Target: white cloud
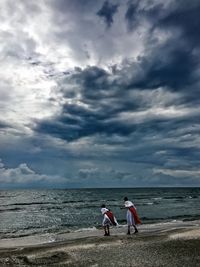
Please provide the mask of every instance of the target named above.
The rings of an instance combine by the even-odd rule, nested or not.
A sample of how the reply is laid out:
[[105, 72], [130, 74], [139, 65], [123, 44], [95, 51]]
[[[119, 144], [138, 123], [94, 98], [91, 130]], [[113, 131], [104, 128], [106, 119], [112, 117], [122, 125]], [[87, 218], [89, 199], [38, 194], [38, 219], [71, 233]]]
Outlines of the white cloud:
[[158, 119], [165, 119], [182, 118], [190, 116], [199, 115], [200, 109], [193, 107], [188, 107], [184, 104], [180, 104], [183, 98], [183, 96], [181, 93], [171, 92], [166, 88], [160, 88], [147, 91], [135, 90], [130, 93], [130, 98], [135, 102], [140, 104], [140, 110], [134, 111], [124, 111], [118, 114], [117, 118], [114, 119], [127, 123], [140, 123], [151, 120]]
[[[104, 1], [94, 4], [94, 1], [88, 1], [84, 4], [80, 1], [48, 1], [43, 0], [38, 2], [21, 0], [15, 3], [11, 0], [3, 0], [0, 4], [0, 16], [3, 22], [0, 26], [0, 40], [1, 44], [0, 57], [0, 96], [7, 100], [7, 106], [2, 105], [1, 110], [4, 114], [4, 119], [16, 125], [25, 127], [33, 118], [38, 119], [54, 115], [59, 112], [59, 107], [58, 102], [49, 102], [50, 98], [58, 98], [56, 88], [60, 86], [58, 73], [77, 66], [84, 67], [88, 65], [96, 65], [107, 68], [109, 65], [118, 64], [126, 58], [136, 60], [138, 56], [144, 55], [145, 51], [146, 42], [149, 37], [149, 29], [150, 25], [146, 20], [142, 20], [135, 31], [131, 32], [127, 32], [126, 24], [124, 18], [127, 7], [127, 3], [123, 3], [119, 0], [120, 6], [119, 11], [112, 26], [109, 30], [105, 28], [105, 25], [100, 23], [99, 18], [96, 14], [102, 5]], [[136, 117], [140, 120], [149, 113], [168, 113], [161, 109], [157, 110], [153, 109], [143, 113], [132, 114]], [[163, 37], [162, 40], [170, 34], [163, 31], [155, 34]], [[122, 120], [133, 116], [130, 114], [121, 114]], [[173, 107], [167, 111], [170, 116], [174, 114]], [[136, 77], [138, 71], [134, 70]]]
[[[0, 114], [0, 145], [2, 158], [7, 158], [8, 164], [15, 168], [7, 168], [0, 161], [0, 181], [10, 183], [53, 182], [67, 182], [56, 176], [47, 176], [36, 172], [29, 166], [36, 166], [40, 172], [69, 174], [80, 169], [80, 175], [87, 177], [104, 177], [103, 166], [108, 166], [106, 174], [110, 179], [128, 177], [123, 165], [128, 161], [141, 163], [137, 173], [141, 173], [148, 164], [165, 166], [165, 170], [161, 168], [156, 170], [161, 174], [167, 173], [179, 177], [190, 174], [188, 170], [169, 170], [187, 162], [186, 168], [198, 164], [200, 143], [198, 117], [200, 112], [198, 100], [195, 96], [199, 86], [191, 82], [190, 71], [197, 82], [200, 69], [193, 62], [193, 56], [198, 62], [198, 47], [190, 47], [189, 40], [183, 37], [184, 28], [176, 20], [170, 28], [159, 21], [168, 18], [175, 10], [179, 11], [180, 2], [172, 0], [140, 0], [136, 11], [137, 21], [133, 21], [132, 28], [128, 30], [125, 15], [130, 1], [115, 0], [110, 2], [120, 5], [109, 30], [97, 14], [105, 0], [39, 0], [0, 0]], [[91, 84], [86, 70], [89, 65], [94, 65], [107, 72], [105, 80], [96, 79], [97, 88]], [[84, 158], [92, 162], [98, 159], [103, 164], [98, 168], [76, 167]], [[81, 128], [79, 139], [69, 142], [66, 137], [69, 133], [68, 125], [75, 135]], [[43, 126], [43, 132], [36, 132], [38, 122], [53, 122]], [[80, 75], [76, 75], [78, 82], [70, 79], [77, 71], [80, 66]], [[181, 1], [181, 10], [186, 11], [188, 6]], [[97, 128], [103, 122], [108, 131]], [[18, 154], [24, 163], [16, 165]], [[191, 177], [198, 177], [198, 171], [191, 171]], [[182, 150], [186, 155], [184, 159], [179, 159]], [[72, 111], [73, 107], [78, 109], [77, 113]], [[54, 168], [55, 161], [60, 168]], [[108, 169], [114, 163], [113, 171]], [[199, 1], [193, 0], [190, 6]], [[190, 60], [186, 58], [191, 51]], [[81, 78], [81, 72], [87, 76]], [[132, 171], [131, 166], [126, 172]], [[192, 23], [188, 20], [188, 27]], [[121, 164], [118, 171], [114, 171]]]
[[58, 176], [48, 176], [44, 174], [38, 174], [30, 168], [28, 167], [26, 163], [23, 163], [18, 166], [19, 167], [13, 168], [6, 168], [0, 158], [0, 182], [6, 184], [26, 184], [42, 182], [56, 183], [68, 182], [66, 181], [68, 180]]
[[185, 170], [181, 169], [183, 170], [171, 169], [155, 169], [157, 168], [153, 169], [153, 173], [156, 174], [161, 174], [168, 175], [173, 177], [180, 178], [187, 177], [200, 179], [200, 170]]

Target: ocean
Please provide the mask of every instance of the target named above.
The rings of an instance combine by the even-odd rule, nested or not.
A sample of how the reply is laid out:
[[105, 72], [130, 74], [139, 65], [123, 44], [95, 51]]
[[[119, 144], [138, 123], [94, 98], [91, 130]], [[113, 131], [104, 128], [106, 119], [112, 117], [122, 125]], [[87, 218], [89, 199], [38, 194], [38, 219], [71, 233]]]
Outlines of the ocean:
[[0, 190], [0, 238], [15, 238], [25, 236], [29, 236], [37, 234], [54, 233], [65, 233], [75, 231], [79, 229], [96, 229], [100, 228], [102, 220], [102, 216], [100, 212], [101, 205], [105, 203], [109, 209], [113, 211], [120, 225], [126, 224], [126, 210], [119, 208], [124, 206], [123, 199], [126, 195], [135, 205], [143, 224], [147, 224], [162, 223], [176, 221], [191, 221], [200, 219], [200, 188], [115, 188], [113, 189], [77, 189], [55, 190]]

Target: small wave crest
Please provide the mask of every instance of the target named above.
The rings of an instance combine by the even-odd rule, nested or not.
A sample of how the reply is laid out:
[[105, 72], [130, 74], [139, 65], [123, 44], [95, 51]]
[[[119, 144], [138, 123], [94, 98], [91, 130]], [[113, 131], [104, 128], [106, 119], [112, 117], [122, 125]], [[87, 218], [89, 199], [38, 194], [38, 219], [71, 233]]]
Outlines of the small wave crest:
[[73, 231], [76, 232], [81, 232], [90, 231], [94, 231], [98, 230], [97, 227], [93, 227], [95, 226], [91, 227], [81, 228]]
[[0, 213], [9, 212], [17, 212], [25, 210], [20, 208], [15, 207], [17, 208], [2, 209], [0, 209]]

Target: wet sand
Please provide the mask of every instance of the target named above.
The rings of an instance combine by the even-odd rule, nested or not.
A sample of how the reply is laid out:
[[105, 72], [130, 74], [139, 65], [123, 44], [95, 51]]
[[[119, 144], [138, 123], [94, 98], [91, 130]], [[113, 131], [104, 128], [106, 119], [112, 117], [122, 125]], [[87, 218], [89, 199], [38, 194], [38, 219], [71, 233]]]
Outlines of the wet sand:
[[17, 239], [13, 241], [13, 246], [8, 246], [9, 242], [0, 241], [0, 267], [9, 266], [60, 266], [91, 266], [95, 267], [100, 266], [124, 266], [153, 267], [170, 266], [168, 267], [181, 266], [187, 266], [195, 267], [200, 266], [200, 224], [198, 222], [191, 224], [182, 224], [178, 226], [177, 224], [162, 225], [154, 227], [141, 226], [139, 234], [126, 236], [126, 228], [112, 229], [112, 236], [108, 237], [101, 236], [103, 232], [99, 230], [90, 234], [87, 231], [69, 235], [67, 234], [57, 237], [59, 241], [42, 244], [28, 245], [25, 240], [23, 246], [20, 246], [23, 242], [19, 243]]

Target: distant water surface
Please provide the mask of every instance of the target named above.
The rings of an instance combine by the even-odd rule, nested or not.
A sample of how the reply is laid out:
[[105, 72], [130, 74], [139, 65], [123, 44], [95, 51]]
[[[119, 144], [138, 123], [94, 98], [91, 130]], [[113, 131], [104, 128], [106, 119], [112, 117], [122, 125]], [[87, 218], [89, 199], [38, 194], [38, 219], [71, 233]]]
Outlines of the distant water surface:
[[119, 209], [123, 204], [123, 199], [125, 195], [136, 205], [139, 215], [144, 224], [148, 223], [169, 222], [174, 220], [189, 221], [200, 219], [200, 188], [137, 188], [131, 189], [124, 188], [120, 189], [87, 189], [53, 190], [0, 190], [0, 238], [6, 238], [24, 236], [47, 233], [60, 233], [85, 228], [98, 227], [101, 225], [102, 217], [100, 213], [100, 207], [102, 203], [106, 203], [109, 208], [113, 211], [120, 224], [126, 224], [125, 217], [127, 211]]

